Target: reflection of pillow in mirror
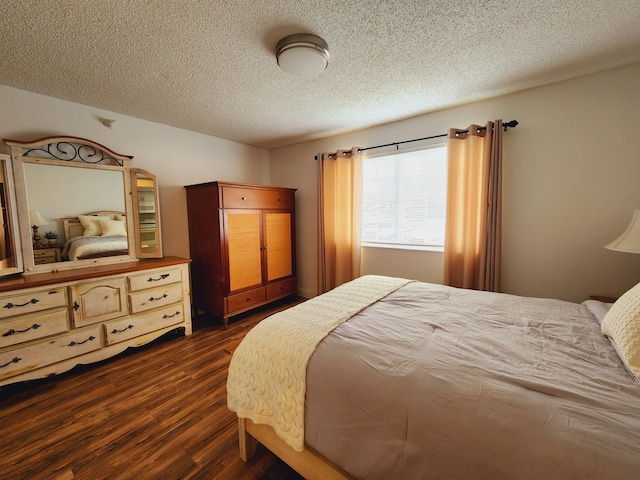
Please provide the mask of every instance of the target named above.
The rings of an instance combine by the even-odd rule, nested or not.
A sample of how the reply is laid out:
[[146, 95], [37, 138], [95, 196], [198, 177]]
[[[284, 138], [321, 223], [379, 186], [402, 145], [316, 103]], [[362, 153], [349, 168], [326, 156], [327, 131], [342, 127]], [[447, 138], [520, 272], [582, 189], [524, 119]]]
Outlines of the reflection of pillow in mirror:
[[124, 215], [120, 215], [116, 214], [115, 216], [114, 214], [114, 220], [121, 221], [125, 221], [126, 217]]
[[99, 236], [103, 233], [99, 223], [99, 219], [109, 220], [109, 217], [105, 216], [78, 215], [78, 219], [79, 219], [84, 229], [83, 236]]
[[102, 237], [125, 236], [127, 235], [124, 221], [117, 220], [105, 219], [103, 217], [98, 221], [102, 231]]

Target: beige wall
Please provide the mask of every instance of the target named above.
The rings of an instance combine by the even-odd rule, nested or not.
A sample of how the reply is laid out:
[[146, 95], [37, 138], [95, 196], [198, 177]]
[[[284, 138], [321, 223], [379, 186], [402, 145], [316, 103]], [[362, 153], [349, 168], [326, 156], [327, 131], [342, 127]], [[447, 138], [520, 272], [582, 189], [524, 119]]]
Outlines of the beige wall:
[[[611, 252], [601, 247], [624, 230], [634, 209], [640, 208], [640, 151], [633, 143], [640, 120], [640, 64], [451, 109], [345, 135], [269, 151], [7, 87], [0, 85], [0, 136], [23, 140], [53, 135], [73, 135], [92, 139], [124, 154], [134, 155], [132, 166], [147, 169], [159, 177], [165, 254], [189, 256], [184, 185], [215, 180], [270, 184], [297, 188], [298, 273], [301, 293], [310, 297], [317, 292], [316, 235], [317, 231], [315, 153], [358, 145], [363, 147], [445, 132], [450, 127], [465, 127], [471, 123], [484, 123], [490, 119], [518, 120], [520, 125], [505, 135], [504, 200], [504, 292], [581, 301], [589, 294], [618, 295], [640, 280], [640, 255]], [[437, 283], [442, 280], [442, 253], [364, 249], [363, 273], [399, 275]], [[101, 118], [115, 118], [113, 130], [102, 126]]]
[[[21, 140], [31, 140], [47, 136], [62, 135], [78, 136], [98, 142], [121, 154], [134, 155], [130, 166], [145, 169], [157, 175], [160, 188], [160, 202], [164, 251], [165, 255], [189, 256], [185, 185], [217, 180], [270, 184], [269, 151], [160, 124], [129, 117], [0, 85], [0, 104], [2, 108], [0, 119], [0, 137]], [[116, 119], [113, 129], [106, 128], [101, 122], [102, 118]], [[3, 143], [1, 152], [8, 153]]]
[[[313, 295], [317, 291], [316, 192], [314, 154], [358, 145], [364, 147], [443, 133], [448, 129], [500, 118], [506, 121], [517, 119], [521, 124], [506, 134], [504, 147], [503, 290], [508, 293], [581, 301], [591, 294], [617, 296], [640, 280], [640, 255], [612, 252], [602, 247], [624, 230], [634, 209], [640, 209], [640, 151], [635, 141], [640, 120], [640, 64], [484, 101], [340, 136], [271, 150], [271, 178], [273, 184], [297, 188], [297, 227], [299, 283], [302, 294]], [[364, 253], [363, 272], [404, 276], [437, 282], [441, 282], [442, 254], [431, 252], [404, 252], [367, 249]]]

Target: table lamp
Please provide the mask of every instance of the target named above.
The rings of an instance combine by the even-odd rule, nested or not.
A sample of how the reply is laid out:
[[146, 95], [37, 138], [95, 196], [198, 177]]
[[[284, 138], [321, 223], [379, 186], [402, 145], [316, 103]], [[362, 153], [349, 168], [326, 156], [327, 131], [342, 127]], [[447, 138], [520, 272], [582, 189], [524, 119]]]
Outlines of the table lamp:
[[33, 232], [33, 243], [34, 247], [39, 247], [43, 245], [40, 242], [41, 238], [38, 233], [38, 226], [49, 225], [42, 215], [39, 211], [30, 211], [29, 214], [30, 218], [30, 222], [32, 226]]

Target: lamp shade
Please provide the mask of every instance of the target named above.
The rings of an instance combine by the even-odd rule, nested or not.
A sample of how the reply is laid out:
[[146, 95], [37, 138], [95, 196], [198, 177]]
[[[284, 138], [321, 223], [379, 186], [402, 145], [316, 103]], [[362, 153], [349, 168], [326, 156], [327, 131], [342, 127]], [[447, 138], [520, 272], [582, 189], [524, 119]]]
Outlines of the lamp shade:
[[322, 72], [328, 65], [329, 57], [328, 46], [326, 42], [321, 38], [311, 34], [300, 33], [287, 36], [279, 41], [276, 47], [276, 56], [278, 64], [284, 71], [293, 75], [304, 77], [314, 76]]
[[605, 248], [616, 251], [631, 253], [640, 253], [640, 210], [635, 210], [630, 223], [626, 230], [616, 239], [605, 246]]
[[31, 211], [29, 212], [30, 222], [32, 226], [35, 226], [48, 225], [48, 222], [47, 222], [39, 211]]

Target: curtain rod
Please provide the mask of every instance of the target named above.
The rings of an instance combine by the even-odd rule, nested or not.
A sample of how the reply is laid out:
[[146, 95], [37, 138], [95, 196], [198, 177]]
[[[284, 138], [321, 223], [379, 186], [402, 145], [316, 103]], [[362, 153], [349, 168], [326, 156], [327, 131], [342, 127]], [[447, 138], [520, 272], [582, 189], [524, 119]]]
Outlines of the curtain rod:
[[[434, 135], [432, 136], [409, 140], [373, 146], [371, 147], [361, 148], [357, 151], [363, 151], [380, 148], [391, 146], [397, 146], [402, 144], [420, 141], [432, 139], [437, 138], [446, 137], [450, 134], [446, 133], [444, 134]], [[518, 124], [518, 120], [513, 120], [502, 124], [503, 128], [506, 133], [508, 128], [515, 128]], [[461, 134], [470, 132], [467, 130], [463, 130], [455, 132]], [[486, 130], [486, 127], [479, 127], [478, 131]]]
[[[386, 147], [391, 146], [396, 146], [403, 144], [437, 138], [446, 137], [450, 134], [445, 133], [443, 134], [435, 135], [426, 137], [403, 141], [385, 144], [362, 148], [358, 149], [359, 152], [374, 149]], [[506, 133], [508, 128], [515, 128], [518, 124], [518, 120], [511, 120], [511, 121], [503, 123], [503, 128]], [[455, 132], [460, 134], [470, 132], [467, 130], [462, 130]], [[479, 127], [478, 131], [486, 130], [486, 127]], [[334, 154], [328, 156], [331, 157], [336, 155]], [[317, 155], [314, 159], [318, 160]]]

